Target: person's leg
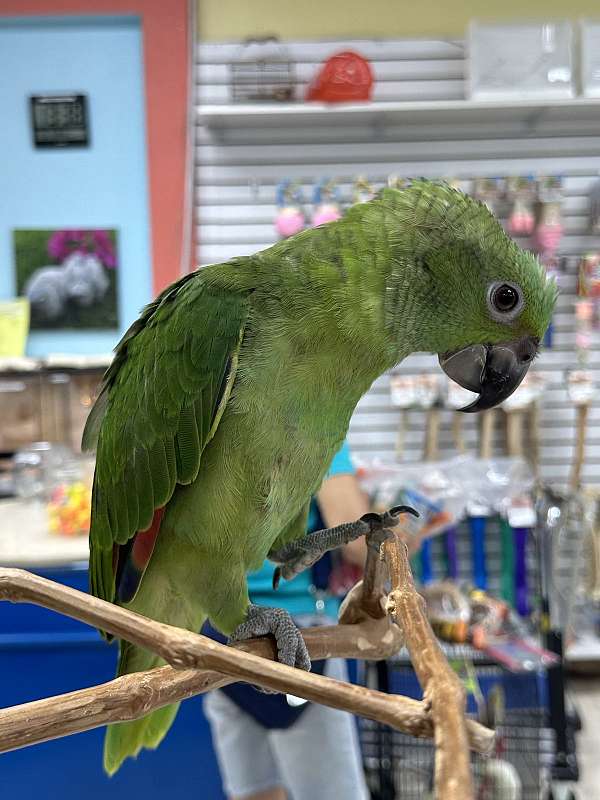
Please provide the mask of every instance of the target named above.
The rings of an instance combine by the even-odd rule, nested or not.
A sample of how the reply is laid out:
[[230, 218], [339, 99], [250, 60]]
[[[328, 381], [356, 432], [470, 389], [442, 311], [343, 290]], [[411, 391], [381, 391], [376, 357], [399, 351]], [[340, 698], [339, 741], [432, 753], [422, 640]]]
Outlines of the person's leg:
[[217, 690], [205, 695], [203, 702], [203, 708], [210, 725], [225, 792], [230, 800], [286, 800], [287, 796], [282, 787], [283, 782], [272, 754], [266, 730], [241, 709], [223, 693]]
[[[340, 800], [366, 800], [369, 796], [365, 781], [355, 719], [349, 713], [316, 704], [312, 704], [289, 729], [268, 731], [272, 753], [284, 785], [288, 788], [294, 800]], [[324, 674], [342, 680], [347, 680], [347, 670], [345, 661], [338, 659], [330, 659]]]
[[270, 789], [263, 792], [256, 793], [249, 795], [234, 797], [230, 797], [229, 800], [288, 800], [288, 797], [286, 793], [282, 788], [278, 787], [279, 788]]

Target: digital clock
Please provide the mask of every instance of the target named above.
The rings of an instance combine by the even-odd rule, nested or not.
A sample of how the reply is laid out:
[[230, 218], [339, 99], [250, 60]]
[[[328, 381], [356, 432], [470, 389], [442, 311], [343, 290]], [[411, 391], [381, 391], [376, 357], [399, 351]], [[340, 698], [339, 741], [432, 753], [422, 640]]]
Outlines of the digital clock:
[[34, 143], [36, 147], [80, 147], [89, 145], [89, 134], [87, 104], [87, 97], [82, 94], [66, 94], [62, 95], [36, 95], [30, 97], [31, 117]]

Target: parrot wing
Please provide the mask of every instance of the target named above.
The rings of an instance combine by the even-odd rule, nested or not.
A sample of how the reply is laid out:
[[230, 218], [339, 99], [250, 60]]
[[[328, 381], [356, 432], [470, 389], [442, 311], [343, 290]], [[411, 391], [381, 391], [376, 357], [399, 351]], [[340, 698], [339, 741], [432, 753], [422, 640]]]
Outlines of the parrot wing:
[[[248, 310], [246, 294], [226, 292], [210, 285], [200, 270], [177, 281], [148, 305], [117, 346], [114, 361], [105, 374], [101, 392], [85, 426], [82, 445], [85, 451], [97, 446], [90, 533], [90, 578], [92, 594], [108, 601], [132, 599], [152, 553], [163, 512], [177, 485], [193, 483], [198, 473], [202, 452], [215, 432], [229, 396], [235, 375]], [[124, 574], [123, 567], [135, 563], [135, 576]]]

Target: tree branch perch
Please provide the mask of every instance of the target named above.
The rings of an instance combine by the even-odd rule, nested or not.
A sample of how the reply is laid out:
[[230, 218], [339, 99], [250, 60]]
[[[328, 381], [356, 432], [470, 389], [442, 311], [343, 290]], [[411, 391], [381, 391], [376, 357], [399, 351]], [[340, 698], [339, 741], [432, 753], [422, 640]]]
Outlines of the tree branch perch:
[[465, 717], [466, 693], [456, 674], [449, 665], [434, 635], [424, 610], [424, 600], [416, 591], [410, 570], [406, 545], [395, 535], [395, 541], [388, 541], [383, 545], [393, 587], [388, 597], [387, 606], [389, 612], [403, 629], [412, 664], [423, 690], [426, 701], [430, 703], [434, 725], [436, 750], [435, 769], [436, 796], [448, 800], [465, 800], [472, 797], [474, 792], [470, 764], [467, 726]]
[[[493, 744], [493, 732], [464, 717], [464, 699], [460, 685], [444, 659], [422, 611], [422, 603], [412, 583], [404, 546], [395, 538], [381, 548], [389, 567], [392, 585], [387, 607], [402, 625], [417, 674], [425, 691], [426, 703], [314, 675], [277, 663], [274, 643], [269, 637], [224, 646], [204, 636], [160, 623], [78, 591], [21, 570], [0, 568], [0, 600], [34, 603], [83, 621], [159, 654], [169, 666], [118, 678], [99, 686], [0, 710], [0, 753], [118, 721], [136, 719], [157, 708], [240, 680], [294, 695], [385, 723], [403, 732], [420, 737], [434, 736], [438, 753], [435, 777], [441, 787], [449, 787], [449, 776], [459, 775], [461, 793], [438, 789], [439, 800], [469, 799], [472, 795], [468, 752], [470, 748], [487, 753]], [[386, 658], [398, 651], [402, 643], [402, 632], [386, 614], [383, 599], [383, 561], [370, 546], [364, 580], [353, 589], [340, 611], [340, 625], [310, 628], [302, 631], [312, 660], [330, 657]], [[454, 711], [443, 711], [442, 694]]]

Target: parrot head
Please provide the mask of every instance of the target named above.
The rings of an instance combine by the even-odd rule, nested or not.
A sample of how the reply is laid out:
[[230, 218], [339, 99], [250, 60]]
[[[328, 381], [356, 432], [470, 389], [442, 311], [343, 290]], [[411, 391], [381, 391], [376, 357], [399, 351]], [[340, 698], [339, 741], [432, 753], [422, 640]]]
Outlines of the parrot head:
[[438, 354], [439, 363], [446, 374], [463, 387], [479, 395], [477, 399], [462, 410], [468, 412], [489, 409], [502, 402], [518, 387], [538, 352], [541, 341], [550, 322], [557, 295], [556, 285], [534, 255], [522, 249], [509, 238], [487, 207], [448, 185], [420, 180], [401, 190], [384, 190], [380, 199], [401, 218], [404, 237], [398, 236], [397, 253], [404, 248], [415, 257], [412, 277], [418, 299], [419, 317], [419, 334], [427, 349]]

